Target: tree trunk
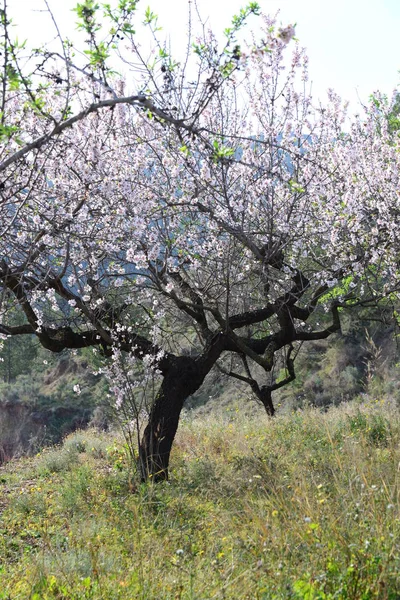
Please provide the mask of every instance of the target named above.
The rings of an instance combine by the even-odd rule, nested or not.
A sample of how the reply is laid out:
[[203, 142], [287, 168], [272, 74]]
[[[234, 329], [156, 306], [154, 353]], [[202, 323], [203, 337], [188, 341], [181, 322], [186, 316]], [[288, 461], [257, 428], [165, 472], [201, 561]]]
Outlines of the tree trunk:
[[269, 416], [273, 417], [275, 413], [275, 409], [272, 400], [272, 390], [268, 387], [266, 386], [261, 388], [259, 398], [262, 402], [266, 411]]
[[180, 416], [185, 400], [192, 394], [199, 389], [209, 369], [202, 368], [194, 359], [187, 357], [177, 357], [166, 374], [151, 410], [148, 423], [143, 434], [139, 450], [139, 465], [142, 480], [162, 481], [168, 479], [168, 470], [170, 454], [172, 446], [178, 426]]

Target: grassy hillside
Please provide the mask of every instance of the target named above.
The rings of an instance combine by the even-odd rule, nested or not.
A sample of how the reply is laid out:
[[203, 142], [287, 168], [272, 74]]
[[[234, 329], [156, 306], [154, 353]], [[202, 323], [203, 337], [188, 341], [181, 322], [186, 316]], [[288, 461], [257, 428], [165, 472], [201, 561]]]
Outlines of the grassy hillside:
[[323, 414], [315, 410], [307, 410], [269, 420], [262, 414], [247, 421], [232, 407], [216, 418], [209, 416], [184, 419], [173, 455], [171, 482], [157, 485], [138, 485], [134, 478], [122, 443], [116, 436], [86, 431], [67, 437], [62, 447], [45, 450], [33, 458], [9, 462], [0, 469], [0, 598], [41, 600], [120, 599], [308, 599], [400, 599], [400, 468], [400, 416], [388, 405], [373, 403], [369, 405], [342, 405]]

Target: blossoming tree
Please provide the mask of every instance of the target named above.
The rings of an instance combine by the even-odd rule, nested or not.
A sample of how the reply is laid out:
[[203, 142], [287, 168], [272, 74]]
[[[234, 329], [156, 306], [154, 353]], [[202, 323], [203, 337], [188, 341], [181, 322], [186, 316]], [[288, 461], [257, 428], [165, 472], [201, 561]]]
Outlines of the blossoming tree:
[[[79, 79], [68, 55], [45, 89], [40, 90], [42, 107], [38, 109], [36, 96], [27, 107], [25, 93], [3, 92], [3, 110], [6, 141], [2, 149], [0, 276], [2, 287], [0, 331], [4, 336], [33, 335], [50, 351], [91, 347], [109, 359], [105, 370], [120, 408], [129, 394], [143, 395], [150, 385], [155, 391], [140, 444], [139, 461], [142, 478], [167, 479], [170, 453], [184, 401], [200, 387], [207, 375], [217, 364], [229, 375], [249, 385], [270, 416], [274, 414], [272, 392], [295, 379], [295, 356], [300, 343], [325, 338], [340, 330], [340, 311], [395, 298], [399, 288], [399, 246], [394, 224], [398, 218], [399, 141], [374, 105], [344, 133], [345, 109], [332, 91], [326, 107], [313, 107], [307, 88], [307, 58], [295, 44], [288, 63], [293, 27], [279, 30], [274, 20], [264, 16], [260, 38], [247, 47], [232, 44], [238, 28], [256, 5], [252, 4], [225, 33], [228, 41], [222, 53], [212, 34], [195, 44], [196, 74], [189, 68], [189, 81], [181, 65], [173, 64], [163, 49], [157, 68], [146, 69], [146, 87], [136, 96], [125, 95], [122, 79], [112, 84], [95, 49], [96, 69], [81, 68]], [[94, 17], [86, 13], [86, 27], [90, 35]], [[57, 93], [58, 77], [69, 95]], [[99, 97], [88, 105], [88, 93]], [[139, 55], [132, 39], [131, 51]]]

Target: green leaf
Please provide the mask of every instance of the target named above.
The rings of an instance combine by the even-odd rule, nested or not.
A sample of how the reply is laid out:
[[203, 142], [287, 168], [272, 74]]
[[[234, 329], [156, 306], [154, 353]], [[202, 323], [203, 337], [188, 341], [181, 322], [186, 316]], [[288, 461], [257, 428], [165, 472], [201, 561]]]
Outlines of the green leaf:
[[156, 24], [158, 17], [158, 15], [157, 15], [151, 11], [150, 7], [147, 7], [145, 11], [145, 17], [144, 24], [149, 25], [154, 22]]
[[182, 145], [184, 146], [181, 146], [179, 150], [183, 153], [186, 157], [190, 155], [190, 153], [189, 149], [186, 145]]
[[10, 125], [0, 124], [0, 141], [7, 141], [13, 137], [16, 133], [20, 131], [20, 129], [18, 126]]
[[300, 194], [305, 192], [305, 188], [302, 187], [299, 183], [294, 180], [290, 180], [289, 183], [290, 190], [296, 193], [300, 193]]

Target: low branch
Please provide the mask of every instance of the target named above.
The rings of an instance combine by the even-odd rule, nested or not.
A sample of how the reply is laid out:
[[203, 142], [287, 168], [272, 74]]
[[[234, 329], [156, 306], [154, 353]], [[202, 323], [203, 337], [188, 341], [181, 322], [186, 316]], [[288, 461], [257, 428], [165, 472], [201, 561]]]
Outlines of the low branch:
[[276, 308], [275, 304], [268, 303], [265, 307], [251, 311], [248, 311], [238, 314], [229, 317], [229, 326], [233, 329], [235, 329], [259, 323], [273, 316], [276, 312]]
[[16, 326], [8, 326], [0, 323], [0, 334], [10, 336], [35, 334], [35, 329], [29, 324], [20, 325]]
[[294, 368], [294, 361], [291, 357], [293, 351], [293, 347], [294, 346], [290, 345], [286, 358], [286, 367], [288, 374], [286, 378], [277, 383], [268, 386], [271, 392], [281, 388], [288, 384], [296, 379], [296, 376]]
[[299, 341], [313, 341], [318, 340], [325, 339], [334, 333], [340, 331], [341, 327], [338, 302], [331, 305], [332, 320], [332, 324], [328, 327], [322, 331], [310, 332], [296, 332], [294, 340]]

